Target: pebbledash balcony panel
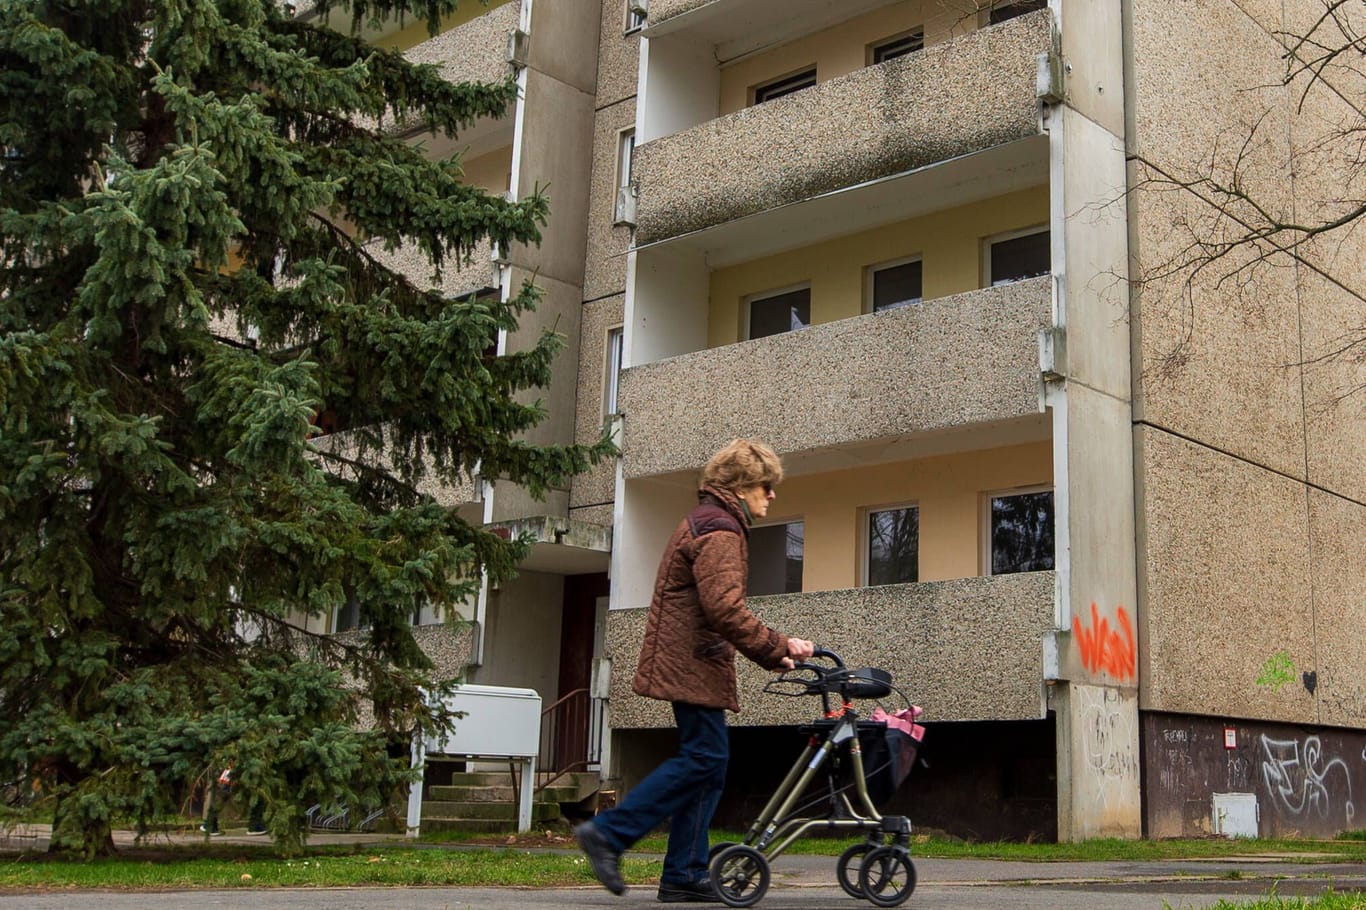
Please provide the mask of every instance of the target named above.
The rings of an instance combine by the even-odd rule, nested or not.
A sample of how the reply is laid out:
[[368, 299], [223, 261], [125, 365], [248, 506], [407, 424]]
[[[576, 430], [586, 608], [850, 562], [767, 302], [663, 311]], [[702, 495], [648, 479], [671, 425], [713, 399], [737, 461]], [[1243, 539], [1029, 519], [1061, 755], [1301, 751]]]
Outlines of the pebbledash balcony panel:
[[[895, 684], [910, 701], [925, 709], [925, 719], [970, 721], [1036, 719], [1043, 716], [1043, 636], [1054, 627], [1055, 572], [1029, 573], [750, 598], [749, 605], [768, 625], [807, 637], [840, 654], [850, 667], [874, 666], [891, 672]], [[616, 729], [672, 726], [668, 704], [641, 698], [631, 691], [647, 610], [643, 608], [609, 610], [605, 645], [612, 664], [611, 690], [612, 726]], [[743, 659], [737, 661], [741, 712], [731, 725], [770, 725], [803, 723], [819, 715], [820, 698], [785, 698], [761, 692], [772, 674]]]
[[365, 251], [377, 261], [390, 268], [401, 272], [416, 285], [423, 288], [437, 288], [448, 296], [459, 297], [498, 286], [499, 280], [496, 270], [491, 243], [485, 238], [476, 243], [467, 256], [453, 257], [444, 262], [439, 284], [434, 283], [431, 265], [416, 244], [406, 244], [392, 250], [385, 250], [383, 244], [372, 240], [365, 245]]
[[684, 355], [624, 370], [619, 385], [619, 405], [625, 416], [621, 466], [627, 479], [694, 470], [716, 449], [735, 436], [758, 435], [783, 453], [803, 452], [1038, 414], [1038, 332], [1051, 323], [1051, 277], [1046, 276], [932, 300], [884, 313], [866, 315]]
[[502, 82], [513, 74], [507, 58], [509, 34], [519, 26], [521, 2], [507, 2], [469, 21], [410, 48], [403, 54], [410, 62], [435, 64], [440, 67], [442, 77], [453, 82]]
[[1052, 18], [1046, 9], [955, 39], [645, 143], [635, 150], [634, 175], [638, 183], [636, 244], [642, 245], [692, 232], [786, 204], [1037, 135], [1042, 130], [1036, 92], [1038, 57], [1050, 50]]

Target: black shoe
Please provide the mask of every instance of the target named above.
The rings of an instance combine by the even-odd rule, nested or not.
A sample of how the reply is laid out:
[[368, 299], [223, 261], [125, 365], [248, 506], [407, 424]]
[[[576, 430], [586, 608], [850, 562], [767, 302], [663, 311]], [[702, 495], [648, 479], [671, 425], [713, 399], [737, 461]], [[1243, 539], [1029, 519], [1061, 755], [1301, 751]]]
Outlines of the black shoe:
[[600, 831], [590, 822], [585, 822], [575, 829], [576, 840], [589, 861], [595, 877], [613, 894], [622, 895], [626, 889], [620, 873], [620, 854], [613, 851]]
[[661, 883], [657, 895], [657, 901], [666, 903], [685, 902], [699, 902], [720, 903], [721, 899], [709, 880], [705, 879], [700, 881], [683, 884], [671, 884]]

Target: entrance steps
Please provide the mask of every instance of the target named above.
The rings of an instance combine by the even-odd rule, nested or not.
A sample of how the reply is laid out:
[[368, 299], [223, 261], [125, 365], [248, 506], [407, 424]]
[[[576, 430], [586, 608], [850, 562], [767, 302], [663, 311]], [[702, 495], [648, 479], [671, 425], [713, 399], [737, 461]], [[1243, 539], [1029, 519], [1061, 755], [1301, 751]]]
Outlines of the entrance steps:
[[[466, 833], [515, 833], [517, 826], [517, 787], [510, 772], [487, 771], [451, 772], [449, 784], [433, 784], [428, 786], [423, 798], [421, 827], [423, 832], [456, 831]], [[578, 772], [563, 775], [547, 787], [539, 785], [549, 776], [538, 775], [537, 787], [533, 792], [532, 827], [538, 829], [567, 824], [575, 806], [594, 795], [600, 785], [598, 772]]]

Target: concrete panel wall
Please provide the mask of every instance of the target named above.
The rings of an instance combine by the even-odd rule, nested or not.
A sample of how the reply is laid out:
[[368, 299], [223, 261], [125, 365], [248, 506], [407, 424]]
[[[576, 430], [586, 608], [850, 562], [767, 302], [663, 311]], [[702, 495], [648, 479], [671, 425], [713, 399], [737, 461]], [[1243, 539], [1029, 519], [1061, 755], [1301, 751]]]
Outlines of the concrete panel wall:
[[527, 66], [590, 94], [596, 93], [597, 63], [593, 51], [597, 49], [600, 36], [600, 0], [529, 0], [531, 9], [531, 41]]
[[1142, 472], [1141, 522], [1146, 596], [1139, 627], [1143, 709], [1310, 723], [1317, 719], [1314, 698], [1301, 685], [1277, 689], [1256, 683], [1268, 661], [1282, 652], [1298, 667], [1316, 663], [1309, 533], [1304, 487], [1294, 480], [1153, 428], [1138, 428], [1135, 445]]
[[1150, 838], [1210, 836], [1214, 831], [1214, 794], [1247, 794], [1256, 798], [1258, 837], [1309, 837], [1330, 838], [1343, 831], [1359, 829], [1360, 821], [1355, 805], [1366, 777], [1366, 737], [1359, 732], [1180, 715], [1146, 714], [1142, 720], [1147, 788], [1147, 833]]
[[[897, 686], [933, 720], [990, 720], [1038, 718], [1044, 716], [1040, 638], [1052, 622], [1053, 574], [1037, 573], [754, 598], [748, 604], [766, 622], [784, 632], [806, 637], [842, 655], [848, 666], [874, 666], [890, 671]], [[612, 660], [611, 722], [614, 729], [672, 725], [669, 704], [635, 696], [630, 689], [648, 610], [612, 610], [608, 616], [607, 651]], [[819, 713], [819, 698], [785, 698], [761, 692], [772, 674], [737, 656], [741, 712], [732, 725], [794, 724], [808, 721]]]
[[562, 336], [565, 342], [552, 364], [552, 378], [548, 387], [522, 394], [524, 400], [542, 400], [547, 412], [545, 419], [526, 434], [526, 438], [538, 444], [565, 444], [574, 438], [576, 389], [579, 367], [580, 318], [582, 311], [580, 286], [555, 281], [548, 276], [514, 268], [511, 275], [514, 291], [525, 280], [532, 280], [543, 293], [534, 313], [524, 314], [518, 329], [507, 336], [507, 351], [527, 350], [534, 345], [544, 330], [551, 330]]
[[[624, 372], [619, 395], [625, 419], [623, 462], [627, 478], [694, 469], [734, 435], [759, 434], [783, 453], [1038, 413], [1037, 332], [1049, 322], [1051, 279], [1041, 278], [944, 298], [890, 312], [859, 317], [631, 368]], [[839, 376], [840, 382], [800, 381]], [[765, 405], [756, 409], [756, 389]]]
[[625, 290], [626, 254], [631, 242], [631, 228], [624, 224], [614, 224], [615, 205], [619, 183], [618, 158], [622, 130], [634, 127], [636, 115], [634, 100], [629, 99], [597, 111], [594, 130], [592, 175], [589, 200], [584, 291], [584, 300], [595, 300], [610, 294], [620, 294]]
[[[1239, 269], [1255, 258], [1250, 251], [1235, 251], [1201, 273], [1170, 269], [1189, 257], [1191, 240], [1217, 241], [1230, 233], [1192, 193], [1167, 191], [1149, 182], [1153, 174], [1141, 167], [1132, 176], [1137, 188], [1130, 201], [1135, 210], [1134, 277], [1144, 282], [1136, 296], [1135, 322], [1138, 333], [1137, 417], [1295, 477], [1304, 477], [1305, 457], [1294, 270], [1279, 268]], [[1132, 13], [1133, 76], [1130, 149], [1175, 176], [1185, 179], [1208, 171], [1212, 159], [1224, 173], [1239, 159], [1240, 180], [1274, 212], [1289, 215], [1293, 190], [1286, 177], [1293, 98], [1279, 86], [1284, 72], [1281, 43], [1231, 1], [1192, 4], [1179, 0], [1136, 0]], [[1255, 141], [1243, 144], [1256, 123]]]
[[1140, 801], [1139, 726], [1135, 692], [1110, 686], [1075, 684], [1053, 689], [1049, 703], [1059, 717], [1059, 725], [1071, 731], [1071, 736], [1059, 737], [1058, 770], [1058, 832], [1060, 841], [1078, 841], [1102, 837], [1136, 837], [1139, 833]]
[[625, 0], [601, 0], [600, 35], [597, 65], [597, 106], [603, 108], [634, 96], [637, 90], [640, 41], [639, 31], [628, 35], [624, 33], [625, 17]]
[[1314, 674], [1319, 722], [1328, 725], [1366, 727], [1366, 636], [1361, 633], [1366, 627], [1366, 555], [1360, 543], [1366, 539], [1366, 505], [1317, 490], [1310, 490], [1309, 498], [1314, 604], [1314, 634], [1317, 647], [1313, 661], [1299, 668], [1301, 684], [1306, 672]]
[[542, 696], [543, 706], [550, 705], [558, 696], [558, 668], [563, 605], [563, 576], [523, 572], [504, 584], [500, 590], [490, 591], [484, 633], [483, 665], [471, 671], [469, 682], [477, 684], [533, 688]]
[[[608, 330], [623, 323], [623, 296], [617, 295], [583, 304], [580, 334], [578, 384], [575, 412], [575, 441], [586, 445], [598, 439], [604, 424], [604, 386], [608, 364], [606, 347]], [[572, 480], [570, 503], [571, 517], [587, 519], [575, 510], [607, 505], [606, 523], [611, 524], [610, 505], [615, 494], [616, 461], [600, 463]]]
[[638, 208], [637, 242], [644, 243], [713, 225], [820, 193], [1016, 140], [1039, 132], [1035, 90], [1036, 57], [1049, 49], [1052, 19], [1043, 11], [874, 67], [697, 126], [638, 146], [635, 164], [642, 188]]
[[538, 185], [550, 200], [550, 215], [539, 246], [513, 248], [508, 256], [512, 262], [534, 268], [541, 274], [581, 288], [584, 274], [585, 231], [592, 160], [593, 93], [530, 68], [525, 72], [526, 88], [519, 119], [520, 146], [516, 159], [513, 186], [518, 198], [527, 198]]

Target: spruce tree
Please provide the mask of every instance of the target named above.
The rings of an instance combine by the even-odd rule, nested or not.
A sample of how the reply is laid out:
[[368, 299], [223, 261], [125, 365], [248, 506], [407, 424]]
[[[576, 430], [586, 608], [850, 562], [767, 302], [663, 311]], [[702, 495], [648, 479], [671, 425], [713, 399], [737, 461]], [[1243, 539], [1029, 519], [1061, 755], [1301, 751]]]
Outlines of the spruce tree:
[[[341, 0], [326, 17], [302, 19], [272, 0], [0, 0], [0, 686], [0, 783], [46, 797], [55, 810], [53, 849], [88, 855], [109, 850], [116, 820], [146, 825], [177, 812], [193, 787], [229, 763], [282, 850], [302, 844], [309, 805], [391, 803], [406, 785], [410, 736], [451, 720], [422, 697], [445, 686], [414, 642], [410, 621], [419, 606], [448, 607], [472, 596], [482, 576], [508, 578], [527, 547], [471, 525], [423, 491], [481, 476], [543, 492], [613, 451], [607, 440], [590, 447], [529, 445], [523, 439], [544, 413], [531, 394], [547, 382], [558, 339], [548, 333], [534, 349], [498, 357], [492, 343], [536, 303], [528, 285], [508, 299], [451, 299], [429, 289], [485, 237], [502, 246], [536, 242], [549, 210], [543, 195], [511, 202], [462, 183], [458, 160], [429, 160], [393, 124], [454, 136], [480, 117], [507, 116], [516, 98], [516, 83], [458, 85], [360, 39], [356, 23], [414, 14], [434, 29], [456, 0]], [[343, 638], [306, 634], [298, 617], [323, 615], [358, 602], [367, 633]], [[433, 275], [414, 278], [386, 269], [369, 250], [415, 244], [430, 261]], [[321, 437], [319, 414], [345, 436]]]

